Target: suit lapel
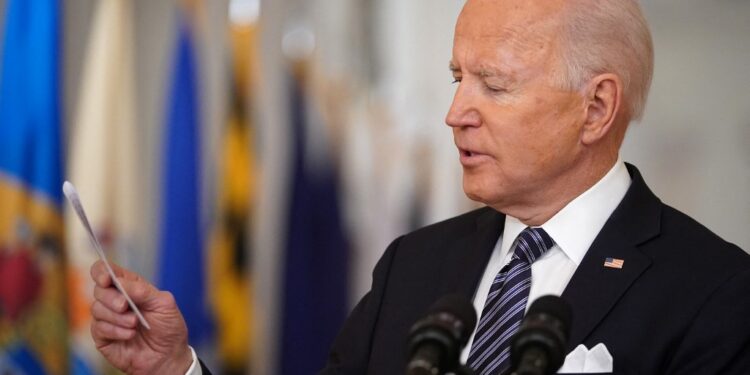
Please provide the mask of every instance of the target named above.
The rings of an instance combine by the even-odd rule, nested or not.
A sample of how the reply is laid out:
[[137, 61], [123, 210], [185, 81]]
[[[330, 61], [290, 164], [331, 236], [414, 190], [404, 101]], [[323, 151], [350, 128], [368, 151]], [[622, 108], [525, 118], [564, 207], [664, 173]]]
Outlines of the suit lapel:
[[472, 300], [474, 292], [488, 262], [495, 245], [503, 229], [505, 216], [491, 208], [485, 208], [486, 212], [482, 213], [477, 219], [475, 230], [449, 245], [442, 263], [440, 271], [439, 295], [458, 293]]
[[[622, 237], [612, 229], [613, 225], [607, 224], [610, 228], [602, 231], [590, 248], [565, 290], [562, 297], [570, 303], [573, 311], [573, 320], [569, 343], [569, 350], [573, 350], [578, 344], [582, 343], [585, 338], [606, 315], [628, 288], [651, 264], [651, 260], [632, 245], [628, 245]], [[609, 268], [604, 266], [605, 259], [609, 257], [625, 261], [621, 269]]]
[[[627, 164], [632, 180], [631, 186], [623, 200], [608, 220], [584, 257], [562, 295], [571, 305], [573, 312], [573, 320], [569, 343], [569, 350], [573, 349], [584, 340], [607, 314], [635, 280], [650, 266], [652, 259], [638, 249], [638, 245], [659, 234], [659, 223], [661, 212], [661, 201], [649, 190], [636, 168]], [[615, 258], [625, 261], [621, 269], [604, 267], [605, 258]]]

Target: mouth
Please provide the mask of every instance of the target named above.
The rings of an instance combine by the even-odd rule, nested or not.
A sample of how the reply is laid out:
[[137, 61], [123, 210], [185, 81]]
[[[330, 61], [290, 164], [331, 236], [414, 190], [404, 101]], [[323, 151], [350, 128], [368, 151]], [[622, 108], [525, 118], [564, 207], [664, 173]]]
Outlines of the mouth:
[[459, 158], [461, 163], [464, 167], [471, 167], [476, 166], [485, 161], [490, 157], [486, 154], [481, 153], [474, 150], [467, 149], [458, 147], [459, 154]]
[[471, 149], [459, 146], [457, 146], [457, 148], [461, 156], [465, 156], [470, 157], [474, 156], [485, 155], [485, 154], [475, 149]]

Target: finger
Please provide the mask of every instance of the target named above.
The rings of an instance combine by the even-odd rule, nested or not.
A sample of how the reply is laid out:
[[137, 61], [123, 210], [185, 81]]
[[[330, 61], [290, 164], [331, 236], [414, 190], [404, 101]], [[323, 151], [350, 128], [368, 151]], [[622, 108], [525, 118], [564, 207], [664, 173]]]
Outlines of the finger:
[[109, 263], [112, 269], [114, 274], [120, 279], [126, 279], [137, 280], [141, 277], [136, 273], [126, 268], [122, 267], [115, 263], [110, 261]]
[[94, 320], [107, 322], [123, 328], [135, 328], [137, 324], [137, 319], [134, 313], [130, 312], [122, 313], [118, 313], [106, 307], [99, 301], [94, 301], [91, 307], [91, 313]]
[[95, 286], [94, 291], [94, 299], [100, 302], [103, 306], [112, 311], [116, 313], [123, 313], [127, 310], [128, 306], [127, 301], [123, 294], [113, 287], [103, 288], [99, 286]]
[[154, 305], [153, 303], [154, 308], [159, 309], [163, 309], [163, 311], [168, 311], [172, 310], [179, 311], [174, 295], [168, 291], [157, 291], [153, 299]]
[[105, 288], [112, 285], [112, 281], [110, 276], [103, 261], [99, 260], [92, 265], [90, 269], [90, 273], [91, 277], [97, 285]]
[[[159, 293], [157, 289], [143, 279], [138, 278], [137, 280], [120, 279], [120, 284], [136, 305], [143, 310], [148, 310], [163, 304], [159, 302]], [[94, 298], [102, 303], [107, 308], [117, 313], [122, 313], [128, 310], [127, 298], [117, 289], [111, 286], [106, 288], [95, 286], [94, 291]]]
[[[101, 260], [97, 260], [92, 266], [90, 271], [92, 278], [99, 286], [106, 287], [112, 285], [111, 275], [107, 269], [105, 262]], [[110, 267], [117, 278], [121, 280], [126, 279], [128, 280], [139, 281], [143, 279], [138, 274], [120, 266], [113, 262], [109, 262]]]
[[140, 306], [148, 303], [158, 297], [158, 291], [154, 286], [138, 276], [137, 278], [133, 279], [128, 278], [120, 279], [120, 283], [123, 288], [132, 299], [136, 305]]
[[120, 327], [104, 321], [93, 321], [91, 327], [92, 338], [98, 342], [112, 340], [129, 340], [135, 337], [136, 333], [135, 329]]

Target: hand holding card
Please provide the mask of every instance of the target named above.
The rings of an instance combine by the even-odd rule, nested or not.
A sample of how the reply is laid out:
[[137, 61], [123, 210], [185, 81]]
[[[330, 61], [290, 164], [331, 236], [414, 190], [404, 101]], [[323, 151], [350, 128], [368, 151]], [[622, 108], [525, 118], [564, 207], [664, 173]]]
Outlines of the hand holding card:
[[91, 227], [82, 205], [77, 191], [71, 182], [65, 181], [63, 185], [63, 190], [64, 194], [76, 213], [81, 223], [87, 232], [92, 245], [105, 265], [108, 272], [115, 286], [125, 297], [131, 309], [136, 315], [140, 323], [147, 329], [151, 328], [138, 308], [122, 286], [115, 274], [100, 244]]

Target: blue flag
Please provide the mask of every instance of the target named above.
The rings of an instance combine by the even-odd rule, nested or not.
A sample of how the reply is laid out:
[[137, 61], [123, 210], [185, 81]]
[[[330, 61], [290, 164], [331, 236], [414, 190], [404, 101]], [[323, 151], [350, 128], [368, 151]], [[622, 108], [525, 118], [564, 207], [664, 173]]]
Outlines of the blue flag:
[[62, 231], [61, 196], [63, 154], [61, 146], [60, 79], [60, 8], [57, 0], [7, 0], [0, 80], [0, 373], [40, 374], [63, 373], [68, 372], [68, 357], [64, 254], [62, 250]]
[[173, 293], [187, 323], [190, 343], [195, 346], [205, 344], [211, 330], [205, 291], [204, 235], [201, 221], [200, 164], [200, 105], [198, 101], [196, 57], [189, 29], [184, 19], [180, 16], [177, 44], [174, 58], [167, 119], [164, 135], [164, 156], [162, 190], [162, 216], [158, 278], [160, 287]]
[[347, 310], [348, 258], [349, 251], [340, 208], [337, 175], [329, 160], [322, 163], [311, 163], [306, 145], [306, 133], [310, 128], [308, 122], [308, 103], [301, 80], [293, 80], [290, 95], [293, 138], [290, 198], [287, 228], [283, 293], [283, 311], [280, 374], [285, 375], [312, 374], [322, 368], [333, 340], [345, 318]]
[[10, 0], [7, 2], [3, 51], [2, 74], [0, 84], [0, 171], [43, 193], [57, 204], [61, 202], [62, 158], [60, 143], [60, 109], [59, 90], [60, 86], [59, 5], [56, 0]]

